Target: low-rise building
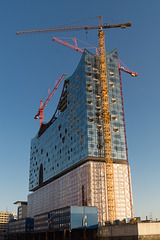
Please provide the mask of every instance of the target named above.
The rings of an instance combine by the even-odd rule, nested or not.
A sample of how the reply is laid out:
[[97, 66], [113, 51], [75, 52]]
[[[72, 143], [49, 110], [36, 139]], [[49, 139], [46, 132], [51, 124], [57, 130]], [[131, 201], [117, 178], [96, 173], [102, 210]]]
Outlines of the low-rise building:
[[0, 233], [2, 233], [6, 232], [7, 226], [7, 222], [8, 224], [9, 220], [14, 219], [18, 218], [17, 217], [16, 213], [8, 212], [6, 212], [0, 211]]
[[17, 209], [17, 219], [20, 220], [26, 218], [27, 218], [27, 201], [17, 201], [13, 204], [19, 205]]

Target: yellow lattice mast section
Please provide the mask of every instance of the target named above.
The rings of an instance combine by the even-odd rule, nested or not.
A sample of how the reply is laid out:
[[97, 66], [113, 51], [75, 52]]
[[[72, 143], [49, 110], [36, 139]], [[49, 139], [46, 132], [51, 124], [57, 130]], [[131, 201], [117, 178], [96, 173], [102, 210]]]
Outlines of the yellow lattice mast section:
[[106, 164], [106, 182], [107, 186], [108, 214], [107, 219], [113, 223], [113, 222], [116, 218], [115, 197], [114, 185], [113, 164], [112, 150], [111, 129], [110, 111], [109, 104], [109, 94], [107, 76], [106, 54], [105, 47], [105, 36], [101, 27], [99, 30], [98, 38], [99, 44], [99, 54], [100, 72], [101, 90], [102, 110], [103, 127], [104, 143], [105, 160]]

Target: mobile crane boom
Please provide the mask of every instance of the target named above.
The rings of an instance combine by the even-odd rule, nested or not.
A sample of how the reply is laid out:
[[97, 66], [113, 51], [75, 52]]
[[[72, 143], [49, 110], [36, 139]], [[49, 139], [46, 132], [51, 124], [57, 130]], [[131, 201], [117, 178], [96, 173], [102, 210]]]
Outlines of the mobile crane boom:
[[43, 111], [49, 101], [53, 95], [56, 91], [60, 84], [63, 80], [65, 77], [66, 75], [65, 72], [56, 84], [54, 88], [50, 94], [49, 95], [44, 104], [43, 105], [43, 100], [41, 100], [40, 107], [37, 114], [35, 115], [34, 119], [38, 119], [40, 116], [40, 128], [42, 123], [43, 123]]

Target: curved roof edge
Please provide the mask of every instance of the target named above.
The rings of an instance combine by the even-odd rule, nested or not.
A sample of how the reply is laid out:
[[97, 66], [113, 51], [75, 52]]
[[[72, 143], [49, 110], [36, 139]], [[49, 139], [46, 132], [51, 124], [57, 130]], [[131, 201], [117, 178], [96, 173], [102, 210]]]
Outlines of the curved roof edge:
[[88, 51], [88, 50], [85, 49], [83, 54], [82, 55], [78, 64], [75, 70], [72, 75], [65, 79], [62, 90], [61, 95], [59, 99], [59, 101], [57, 105], [57, 107], [51, 119], [46, 123], [42, 123], [42, 124], [38, 132], [38, 133], [37, 137], [39, 138], [52, 124], [59, 116], [61, 113], [58, 112], [62, 98], [62, 97], [64, 93], [67, 88], [67, 87], [69, 80], [75, 72], [78, 67], [78, 66], [80, 63], [86, 51], [90, 53], [91, 54], [93, 54]]
[[113, 50], [105, 54], [108, 55], [112, 53], [116, 50], [118, 49], [116, 48], [113, 49]]
[[[92, 53], [86, 49], [84, 49], [84, 53], [83, 53], [77, 66], [75, 70], [72, 75], [68, 78], [66, 78], [64, 82], [63, 87], [60, 98], [59, 99], [59, 103], [58, 101], [57, 107], [51, 119], [46, 123], [42, 123], [42, 124], [38, 132], [38, 133], [37, 137], [39, 138], [51, 125], [58, 117], [61, 114], [59, 113], [58, 113], [60, 102], [61, 104], [61, 101], [63, 94], [66, 89], [65, 89], [69, 81], [69, 78], [71, 78], [73, 74], [74, 74], [78, 67], [78, 66], [80, 63], [82, 59], [86, 52], [87, 52], [92, 55], [98, 57], [98, 56]], [[116, 48], [114, 49], [108, 53], [106, 53], [106, 56], [110, 54], [116, 50], [118, 49]]]

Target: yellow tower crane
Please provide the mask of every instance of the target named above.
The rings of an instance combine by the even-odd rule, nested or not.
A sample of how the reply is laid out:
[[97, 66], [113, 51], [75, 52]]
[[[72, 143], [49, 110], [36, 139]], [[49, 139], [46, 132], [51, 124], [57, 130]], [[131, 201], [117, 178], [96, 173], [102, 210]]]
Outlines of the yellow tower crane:
[[109, 93], [108, 89], [107, 70], [106, 58], [105, 43], [105, 36], [103, 30], [104, 29], [115, 28], [119, 28], [123, 29], [127, 27], [130, 27], [132, 24], [128, 22], [126, 23], [119, 24], [113, 25], [109, 25], [105, 24], [103, 25], [101, 16], [99, 16], [99, 25], [92, 25], [69, 27], [57, 27], [53, 28], [36, 30], [24, 31], [20, 31], [15, 34], [20, 35], [25, 34], [46, 33], [55, 32], [70, 31], [74, 31], [83, 30], [87, 31], [89, 30], [98, 29], [99, 31], [98, 37], [99, 47], [99, 57], [100, 75], [101, 89], [102, 111], [103, 126], [104, 142], [105, 161], [106, 165], [106, 169], [107, 199], [107, 210], [108, 208], [107, 216], [107, 220], [111, 222], [112, 223], [116, 218], [115, 195], [114, 186], [113, 163], [112, 150], [111, 127], [110, 113], [109, 102]]

